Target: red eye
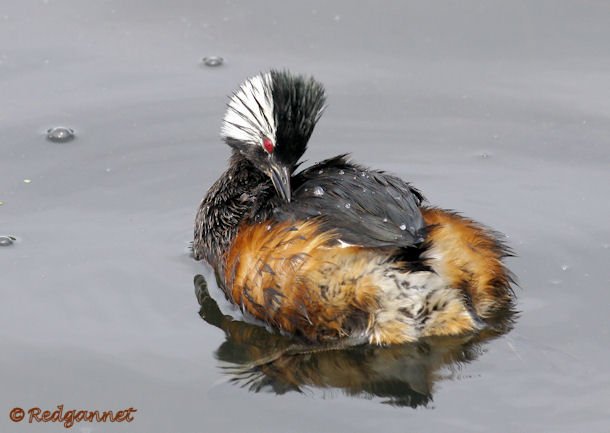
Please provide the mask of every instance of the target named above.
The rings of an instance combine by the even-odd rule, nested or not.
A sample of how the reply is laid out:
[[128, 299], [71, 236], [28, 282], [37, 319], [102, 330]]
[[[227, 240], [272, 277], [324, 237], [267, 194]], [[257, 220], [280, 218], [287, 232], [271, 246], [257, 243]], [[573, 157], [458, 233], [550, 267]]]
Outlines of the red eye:
[[263, 146], [265, 150], [269, 153], [272, 153], [274, 150], [274, 145], [272, 141], [268, 138], [264, 138], [263, 141]]

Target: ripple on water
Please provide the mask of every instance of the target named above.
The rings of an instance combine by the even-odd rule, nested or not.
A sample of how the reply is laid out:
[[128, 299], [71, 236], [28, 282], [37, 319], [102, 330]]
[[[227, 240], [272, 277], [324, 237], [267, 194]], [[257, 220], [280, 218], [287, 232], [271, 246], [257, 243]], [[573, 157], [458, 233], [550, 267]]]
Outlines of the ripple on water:
[[205, 66], [212, 67], [217, 67], [222, 65], [224, 61], [223, 57], [217, 56], [207, 56], [202, 59], [202, 61]]
[[70, 141], [75, 139], [74, 130], [66, 127], [58, 126], [59, 127], [54, 127], [47, 130], [47, 139], [53, 142], [58, 142], [62, 143]]
[[0, 236], [0, 246], [9, 246], [13, 244], [15, 240], [15, 238], [11, 236]]

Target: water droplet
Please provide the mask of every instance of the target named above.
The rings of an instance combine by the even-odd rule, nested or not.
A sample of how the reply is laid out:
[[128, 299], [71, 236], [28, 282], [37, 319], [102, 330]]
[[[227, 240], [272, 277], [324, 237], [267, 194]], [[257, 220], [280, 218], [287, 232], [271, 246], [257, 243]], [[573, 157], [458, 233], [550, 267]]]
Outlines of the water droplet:
[[47, 130], [47, 139], [53, 142], [65, 143], [74, 139], [75, 137], [73, 129], [65, 127], [60, 126], [52, 128]]
[[318, 174], [323, 174], [324, 170], [320, 169], [318, 172]]
[[205, 65], [209, 67], [217, 67], [222, 65], [224, 61], [223, 57], [217, 56], [207, 56], [202, 59], [202, 60], [204, 64]]
[[388, 218], [383, 218], [383, 222], [388, 222]]
[[361, 171], [361, 176], [364, 177], [368, 174], [367, 173], [363, 171], [362, 173]]
[[305, 187], [304, 192], [308, 192], [309, 190], [310, 189], [306, 188]]
[[350, 209], [351, 208], [351, 204], [350, 203], [346, 203], [345, 206], [346, 209]]
[[0, 236], [0, 246], [8, 246], [12, 245], [15, 239], [16, 238], [14, 238], [10, 236]]
[[402, 231], [406, 230], [406, 226], [405, 224], [401, 224], [399, 227], [401, 231], [402, 229]]
[[345, 173], [344, 170], [339, 170], [339, 174], [342, 175], [346, 174]]
[[366, 188], [362, 188], [362, 192], [367, 192], [367, 189]]
[[316, 196], [320, 197], [320, 196], [324, 195], [324, 191], [322, 187], [318, 186], [316, 186], [313, 190], [313, 194]]
[[24, 179], [23, 182], [27, 184], [30, 184], [32, 181], [29, 179]]
[[561, 266], [562, 271], [565, 271], [569, 269], [569, 266], [564, 264], [564, 265]]
[[271, 225], [267, 225], [266, 230], [269, 231], [271, 230]]

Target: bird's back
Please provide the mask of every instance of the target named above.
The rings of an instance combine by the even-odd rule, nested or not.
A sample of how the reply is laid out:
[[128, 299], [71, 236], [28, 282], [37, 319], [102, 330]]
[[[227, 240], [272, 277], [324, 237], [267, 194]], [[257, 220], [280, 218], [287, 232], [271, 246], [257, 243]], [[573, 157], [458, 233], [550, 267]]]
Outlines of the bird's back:
[[[349, 337], [358, 342], [366, 341], [379, 344], [401, 343], [432, 335], [454, 335], [479, 329], [497, 300], [506, 301], [507, 280], [502, 278], [506, 271], [500, 261], [504, 252], [496, 239], [474, 223], [449, 212], [421, 207], [422, 196], [406, 183], [384, 173], [364, 169], [339, 157], [320, 163], [296, 176], [294, 201], [277, 207], [270, 218], [257, 224], [243, 224], [226, 257], [222, 278], [232, 300], [246, 312], [284, 332], [300, 335], [311, 341], [321, 341]], [[483, 248], [479, 253], [461, 254], [471, 248]]]

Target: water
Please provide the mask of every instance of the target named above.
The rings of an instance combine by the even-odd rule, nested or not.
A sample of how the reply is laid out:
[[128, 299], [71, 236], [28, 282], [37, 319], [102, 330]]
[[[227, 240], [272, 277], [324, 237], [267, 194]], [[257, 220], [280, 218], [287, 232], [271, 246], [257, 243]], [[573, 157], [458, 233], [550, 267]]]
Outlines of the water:
[[[2, 99], [0, 138], [0, 232], [20, 240], [0, 250], [0, 414], [0, 432], [49, 431], [60, 426], [12, 424], [7, 415], [12, 407], [117, 409], [132, 406], [138, 409], [133, 424], [77, 425], [73, 431], [189, 432], [382, 431], [476, 432], [499, 431], [607, 432], [610, 409], [609, 333], [608, 329], [610, 236], [608, 226], [610, 107], [606, 93], [610, 87], [609, 6], [602, 2], [470, 3], [403, 3], [357, 5], [348, 1], [303, 3], [165, 3], [27, 2], [8, 0], [1, 11], [0, 40], [11, 42], [0, 47], [0, 92]], [[201, 318], [192, 283], [196, 274], [210, 274], [185, 251], [199, 199], [224, 168], [229, 151], [217, 138], [227, 97], [243, 78], [273, 66], [314, 74], [327, 86], [328, 106], [313, 136], [305, 159], [311, 162], [350, 151], [354, 160], [399, 175], [420, 188], [434, 205], [455, 209], [505, 233], [518, 256], [508, 262], [521, 283], [517, 291], [520, 314], [513, 329], [474, 341], [423, 342], [421, 346], [347, 353], [280, 356], [258, 394], [230, 381], [257, 357], [282, 348], [283, 342], [238, 331], [233, 339]], [[78, 130], [78, 146], [56, 146], [41, 138], [40, 132], [60, 123]], [[216, 69], [198, 67], [203, 47], [232, 61]], [[277, 387], [291, 377], [304, 393]], [[382, 381], [383, 365], [401, 393]], [[381, 404], [396, 397], [415, 404]]]

